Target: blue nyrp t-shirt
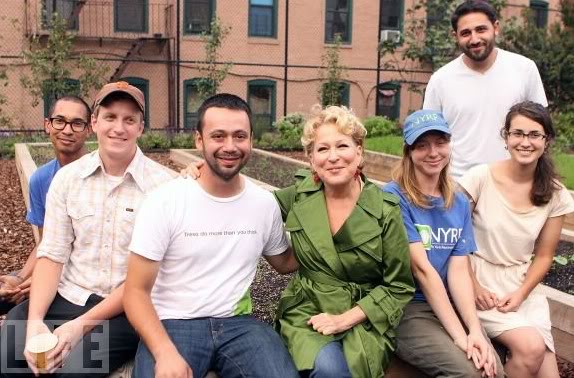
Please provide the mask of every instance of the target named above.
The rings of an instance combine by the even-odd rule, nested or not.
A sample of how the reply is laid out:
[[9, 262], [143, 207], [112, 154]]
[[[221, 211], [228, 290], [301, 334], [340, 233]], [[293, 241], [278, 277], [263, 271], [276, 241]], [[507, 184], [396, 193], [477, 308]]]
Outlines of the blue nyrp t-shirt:
[[[456, 192], [452, 206], [448, 209], [444, 209], [444, 202], [442, 197], [430, 197], [431, 208], [419, 208], [410, 202], [397, 183], [393, 181], [384, 186], [383, 191], [397, 195], [400, 199], [400, 206], [409, 242], [421, 242], [426, 250], [429, 261], [439, 274], [448, 293], [447, 275], [449, 256], [464, 256], [474, 252], [477, 248], [474, 239], [469, 202], [462, 192]], [[417, 282], [414, 301], [427, 301]]]
[[39, 227], [43, 227], [44, 222], [46, 199], [49, 187], [54, 176], [61, 167], [57, 159], [53, 159], [35, 171], [30, 178], [29, 187], [29, 196], [30, 208], [25, 219], [30, 223]]

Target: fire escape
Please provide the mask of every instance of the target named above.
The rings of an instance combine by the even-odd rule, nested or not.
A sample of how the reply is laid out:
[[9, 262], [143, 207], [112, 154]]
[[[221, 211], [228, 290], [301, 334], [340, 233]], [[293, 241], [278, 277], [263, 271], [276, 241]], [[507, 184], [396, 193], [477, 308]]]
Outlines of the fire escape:
[[[113, 61], [110, 82], [120, 80], [131, 65], [150, 63], [154, 64], [163, 63], [167, 68], [169, 103], [173, 105], [174, 81], [173, 52], [174, 27], [175, 17], [175, 0], [155, 0], [136, 2], [132, 0], [28, 0], [26, 27], [27, 32], [30, 37], [36, 36], [42, 39], [50, 35], [50, 20], [55, 12], [68, 20], [68, 28], [75, 36], [75, 44], [79, 51], [89, 51], [91, 55], [101, 58], [108, 64]], [[175, 118], [174, 110], [169, 110], [169, 125]]]

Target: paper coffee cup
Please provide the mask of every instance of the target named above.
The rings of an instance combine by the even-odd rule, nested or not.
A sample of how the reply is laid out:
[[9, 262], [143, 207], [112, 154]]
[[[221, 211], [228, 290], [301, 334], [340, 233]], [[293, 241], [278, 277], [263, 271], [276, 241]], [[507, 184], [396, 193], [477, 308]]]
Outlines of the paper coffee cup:
[[47, 365], [47, 361], [46, 357], [47, 353], [51, 350], [57, 345], [58, 341], [57, 336], [51, 333], [42, 333], [32, 337], [27, 341], [26, 348], [35, 358], [37, 368], [41, 371], [45, 370]]

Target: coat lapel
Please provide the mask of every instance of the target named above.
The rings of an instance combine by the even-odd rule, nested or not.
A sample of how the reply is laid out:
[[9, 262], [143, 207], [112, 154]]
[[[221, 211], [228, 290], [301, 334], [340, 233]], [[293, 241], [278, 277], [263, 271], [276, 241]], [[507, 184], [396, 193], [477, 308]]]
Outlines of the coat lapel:
[[296, 202], [292, 209], [313, 247], [325, 261], [339, 279], [348, 279], [335, 247], [328, 222], [328, 215], [324, 195], [322, 189], [322, 184], [317, 184], [308, 176], [298, 187], [298, 192], [307, 194], [306, 198]]
[[[356, 248], [381, 235], [382, 229], [378, 220], [382, 218], [383, 214], [383, 205], [379, 191], [381, 190], [375, 185], [367, 181], [361, 193], [356, 206], [349, 217], [335, 236], [338, 248], [340, 252]], [[366, 247], [365, 252], [372, 256], [376, 261], [381, 262], [382, 254], [375, 252]]]

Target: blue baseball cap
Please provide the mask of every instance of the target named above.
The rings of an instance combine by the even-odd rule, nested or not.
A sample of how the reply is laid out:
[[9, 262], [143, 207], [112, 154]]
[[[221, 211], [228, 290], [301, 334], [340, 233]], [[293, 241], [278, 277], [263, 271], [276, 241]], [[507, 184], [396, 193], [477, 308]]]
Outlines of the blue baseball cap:
[[403, 128], [403, 134], [404, 140], [407, 145], [411, 145], [423, 134], [429, 131], [438, 131], [451, 135], [451, 132], [448, 125], [441, 112], [430, 110], [419, 110], [409, 115], [405, 120]]

